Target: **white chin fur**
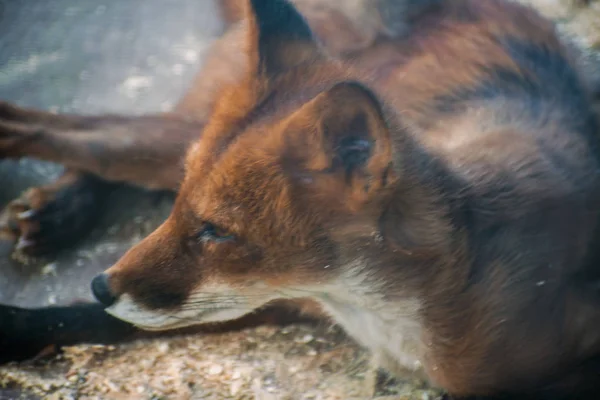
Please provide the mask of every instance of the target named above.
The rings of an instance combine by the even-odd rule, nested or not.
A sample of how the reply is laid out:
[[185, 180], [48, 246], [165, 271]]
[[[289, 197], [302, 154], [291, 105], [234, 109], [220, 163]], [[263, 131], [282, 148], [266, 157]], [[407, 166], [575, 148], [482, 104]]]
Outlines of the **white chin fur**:
[[166, 328], [176, 322], [173, 318], [169, 317], [169, 315], [144, 309], [135, 303], [129, 295], [125, 294], [120, 296], [116, 303], [115, 303], [104, 311], [115, 317], [143, 328], [155, 329]]
[[250, 309], [245, 310], [237, 309], [195, 310], [186, 310], [171, 312], [152, 311], [144, 308], [135, 303], [129, 295], [125, 294], [120, 296], [117, 302], [104, 311], [117, 318], [130, 323], [144, 330], [157, 331], [185, 327], [204, 323], [225, 321], [239, 318], [251, 311]]

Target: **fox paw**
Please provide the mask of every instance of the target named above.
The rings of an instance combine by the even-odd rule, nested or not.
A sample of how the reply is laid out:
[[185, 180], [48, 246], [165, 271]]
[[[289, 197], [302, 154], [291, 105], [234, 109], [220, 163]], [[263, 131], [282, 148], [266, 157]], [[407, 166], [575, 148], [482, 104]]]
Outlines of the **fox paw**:
[[17, 255], [34, 256], [40, 256], [55, 252], [72, 245], [87, 233], [100, 214], [108, 189], [108, 184], [92, 176], [80, 174], [75, 176], [68, 173], [50, 185], [32, 188], [23, 193], [21, 197], [11, 202], [0, 214], [0, 235], [16, 242], [15, 250]]

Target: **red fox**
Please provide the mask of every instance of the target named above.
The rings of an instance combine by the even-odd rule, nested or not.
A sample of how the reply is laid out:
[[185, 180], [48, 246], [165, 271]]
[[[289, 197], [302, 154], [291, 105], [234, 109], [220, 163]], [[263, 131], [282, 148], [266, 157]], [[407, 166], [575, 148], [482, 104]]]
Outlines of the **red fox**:
[[[101, 192], [106, 181], [120, 181], [179, 192], [171, 216], [155, 231], [92, 282], [92, 291], [112, 317], [112, 328], [99, 337], [76, 317], [83, 312], [103, 318], [98, 306], [34, 310], [1, 308], [2, 344], [42, 343], [49, 340], [31, 327], [67, 321], [65, 333], [55, 333], [51, 341], [107, 340], [133, 328], [119, 319], [150, 332], [248, 319], [253, 311], [272, 304], [302, 306], [309, 315], [329, 317], [372, 352], [378, 364], [397, 376], [417, 375], [454, 396], [547, 399], [595, 398], [600, 387], [600, 284], [599, 255], [600, 154], [597, 119], [573, 50], [558, 39], [554, 25], [529, 8], [504, 0], [374, 1], [374, 34], [357, 48], [328, 48], [327, 32], [306, 13], [285, 0], [249, 0], [244, 7], [225, 8], [229, 19], [242, 19], [219, 40], [194, 86], [173, 114], [141, 117], [102, 117], [52, 116], [3, 105], [0, 114], [0, 155], [6, 157], [31, 156], [66, 164], [65, 187]], [[61, 226], [39, 227], [42, 212], [33, 194], [7, 218], [7, 232], [21, 238], [21, 249], [43, 250], [36, 235]]]

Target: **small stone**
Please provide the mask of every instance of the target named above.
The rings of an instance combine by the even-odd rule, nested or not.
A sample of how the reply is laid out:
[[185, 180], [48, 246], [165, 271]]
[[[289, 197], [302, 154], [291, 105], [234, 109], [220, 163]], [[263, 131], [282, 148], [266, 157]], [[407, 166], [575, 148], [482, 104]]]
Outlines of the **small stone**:
[[168, 352], [169, 350], [169, 344], [164, 342], [159, 344], [158, 343], [158, 348], [159, 352], [160, 352], [164, 354]]
[[307, 334], [302, 337], [295, 340], [297, 344], [298, 343], [305, 344], [309, 343], [314, 340], [314, 336], [310, 334]]
[[194, 50], [187, 50], [183, 55], [184, 60], [188, 63], [196, 63], [199, 57], [198, 52]]
[[230, 387], [230, 395], [232, 396], [236, 396], [240, 391], [242, 387], [243, 383], [240, 381], [235, 381], [237, 382], [233, 382]]
[[216, 375], [220, 375], [223, 371], [223, 367], [219, 365], [214, 365], [210, 367], [208, 371], [208, 374], [213, 376]]
[[54, 261], [53, 263], [50, 263], [44, 266], [41, 271], [42, 275], [46, 276], [50, 275], [55, 276], [57, 276], [57, 265]]
[[57, 303], [57, 295], [55, 294], [50, 294], [48, 298], [48, 304], [53, 305]]

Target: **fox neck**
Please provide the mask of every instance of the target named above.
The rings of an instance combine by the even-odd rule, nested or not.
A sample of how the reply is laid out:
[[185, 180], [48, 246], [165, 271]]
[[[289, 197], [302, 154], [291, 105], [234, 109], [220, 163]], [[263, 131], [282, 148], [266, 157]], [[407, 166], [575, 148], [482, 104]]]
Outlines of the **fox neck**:
[[430, 293], [447, 294], [454, 286], [444, 281], [447, 273], [460, 282], [462, 261], [457, 255], [461, 254], [462, 238], [460, 232], [460, 202], [456, 200], [460, 185], [456, 184], [446, 169], [417, 144], [413, 144], [410, 139], [405, 139], [400, 150], [396, 149], [400, 179], [382, 208], [377, 235], [368, 239], [373, 242], [359, 250], [342, 265], [337, 280], [316, 290], [314, 297], [322, 306], [324, 310], [356, 340], [371, 350], [376, 362], [393, 373], [404, 375], [408, 372], [419, 378], [425, 377], [422, 363], [428, 350], [422, 340], [423, 327], [428, 325], [423, 319], [423, 310], [437, 300]]
[[[404, 375], [408, 372], [419, 378], [424, 378], [421, 362], [424, 350], [421, 339], [422, 324], [420, 315], [421, 301], [415, 294], [409, 292], [400, 296], [389, 296], [385, 294], [386, 288], [391, 283], [375, 277], [369, 270], [378, 267], [369, 265], [367, 260], [359, 258], [343, 266], [343, 272], [335, 282], [316, 288], [310, 287], [298, 288], [297, 295], [301, 296], [309, 293], [322, 306], [323, 310], [355, 340], [371, 351], [375, 364], [399, 375]], [[401, 282], [396, 284], [391, 286], [401, 286]]]

